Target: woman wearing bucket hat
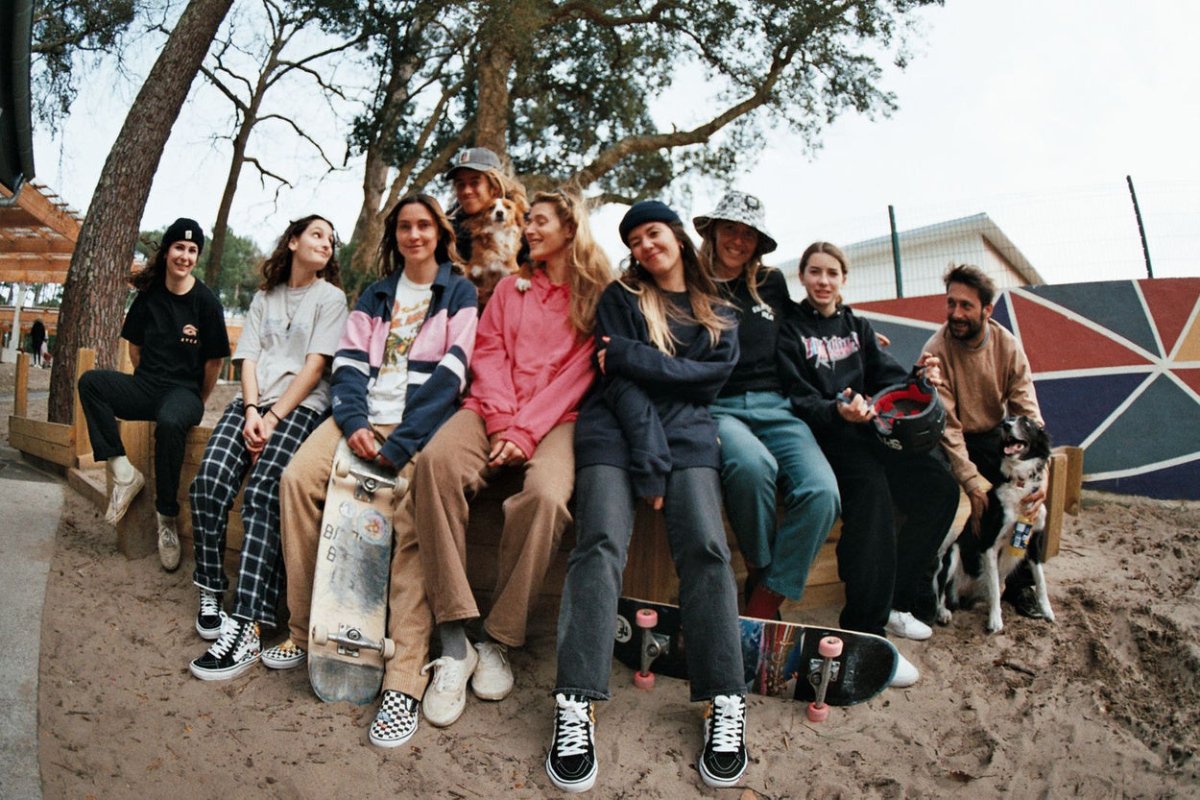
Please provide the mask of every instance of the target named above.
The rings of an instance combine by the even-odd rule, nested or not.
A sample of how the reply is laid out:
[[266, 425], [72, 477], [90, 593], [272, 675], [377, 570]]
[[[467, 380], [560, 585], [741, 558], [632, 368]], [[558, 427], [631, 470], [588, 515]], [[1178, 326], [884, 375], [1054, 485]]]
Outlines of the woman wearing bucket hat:
[[105, 520], [116, 526], [146, 481], [125, 455], [116, 419], [155, 421], [155, 506], [158, 513], [158, 549], [162, 566], [170, 572], [179, 565], [180, 549], [175, 519], [180, 509], [177, 494], [187, 432], [203, 418], [204, 403], [214, 386], [223, 361], [230, 353], [223, 309], [215, 294], [192, 274], [204, 245], [204, 234], [196, 221], [182, 217], [170, 225], [147, 267], [133, 276], [132, 285], [138, 292], [128, 312], [120, 336], [127, 340], [135, 370], [133, 376], [110, 370], [90, 370], [79, 379], [79, 392], [96, 461], [106, 461], [114, 481]]
[[[933, 631], [920, 618], [932, 619], [934, 612], [933, 576], [937, 565], [936, 552], [952, 523], [959, 501], [958, 487], [938, 449], [927, 453], [892, 449], [881, 444], [870, 422], [875, 415], [870, 396], [909, 379], [909, 371], [879, 347], [871, 324], [840, 302], [849, 266], [845, 254], [834, 245], [819, 241], [807, 247], [798, 264], [807, 297], [787, 310], [780, 336], [780, 363], [786, 389], [798, 415], [811, 426], [836, 475], [843, 503], [842, 532], [837, 548], [839, 574], [846, 586], [846, 603], [839, 618], [842, 628], [925, 640]], [[923, 353], [915, 368], [933, 385], [941, 380], [938, 359]], [[920, 677], [916, 668], [901, 656], [892, 686], [909, 686]], [[893, 502], [905, 513], [905, 522], [897, 531], [893, 517]]]
[[784, 598], [797, 599], [802, 595], [810, 566], [839, 514], [839, 498], [835, 476], [808, 426], [794, 414], [782, 388], [776, 356], [780, 324], [790, 299], [782, 272], [762, 265], [762, 255], [776, 250], [776, 242], [766, 231], [763, 205], [757, 197], [740, 192], [728, 192], [711, 213], [693, 220], [726, 298], [736, 306], [739, 318], [740, 358], [730, 378], [711, 407], [720, 435], [725, 506], [748, 568], [746, 616], [774, 619]]

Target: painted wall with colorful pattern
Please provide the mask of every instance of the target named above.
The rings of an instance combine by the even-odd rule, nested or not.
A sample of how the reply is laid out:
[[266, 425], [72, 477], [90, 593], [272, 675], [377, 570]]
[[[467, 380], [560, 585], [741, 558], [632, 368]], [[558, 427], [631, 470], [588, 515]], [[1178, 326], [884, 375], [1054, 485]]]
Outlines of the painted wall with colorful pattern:
[[[1159, 498], [1200, 499], [1200, 277], [1071, 284], [1010, 289], [999, 293], [993, 316], [1020, 339], [1030, 361], [1042, 414], [1055, 445], [1080, 445], [1084, 450], [1085, 485], [1090, 488]], [[903, 363], [912, 363], [929, 337], [945, 320], [944, 297], [936, 295], [859, 304], [854, 306], [893, 342], [891, 352]]]

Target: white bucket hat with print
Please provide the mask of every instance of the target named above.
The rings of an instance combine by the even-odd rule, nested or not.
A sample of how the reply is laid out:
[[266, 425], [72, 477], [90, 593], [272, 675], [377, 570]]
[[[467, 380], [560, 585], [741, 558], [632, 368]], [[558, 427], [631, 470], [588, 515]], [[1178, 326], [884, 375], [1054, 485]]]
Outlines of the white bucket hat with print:
[[715, 220], [727, 220], [744, 224], [756, 230], [760, 237], [763, 255], [777, 249], [777, 242], [767, 231], [765, 225], [765, 208], [761, 200], [755, 196], [744, 192], [732, 191], [723, 196], [713, 211], [706, 215], [694, 217], [693, 224], [697, 232], [703, 236]]

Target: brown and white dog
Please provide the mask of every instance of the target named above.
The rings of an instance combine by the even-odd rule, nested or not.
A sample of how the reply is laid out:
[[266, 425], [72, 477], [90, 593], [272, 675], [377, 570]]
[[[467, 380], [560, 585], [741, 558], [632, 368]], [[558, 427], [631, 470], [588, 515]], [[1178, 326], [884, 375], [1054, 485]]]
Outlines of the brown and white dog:
[[[984, 599], [988, 605], [987, 632], [994, 633], [1002, 630], [1001, 601], [1002, 584], [1024, 558], [1030, 564], [1039, 609], [1046, 619], [1053, 622], [1054, 616], [1049, 601], [1039, 548], [1032, 547], [1020, 554], [1009, 549], [1022, 512], [1022, 500], [1033, 492], [1046, 486], [1050, 451], [1050, 438], [1031, 418], [1020, 416], [1006, 418], [1001, 426], [1001, 440], [1004, 452], [1000, 468], [1006, 480], [996, 488], [996, 496], [1002, 508], [1003, 520], [998, 534], [993, 541], [984, 541], [969, 530], [963, 532], [950, 547], [943, 560], [941, 587], [939, 594], [938, 621], [945, 625], [951, 619], [951, 610], [965, 601]], [[1033, 517], [1032, 526], [1035, 533], [1044, 536], [1047, 513], [1043, 503]]]
[[486, 302], [498, 282], [504, 277], [518, 270], [518, 254], [520, 250], [527, 209], [522, 202], [500, 197], [483, 210], [466, 220], [466, 226], [471, 238], [471, 256], [467, 265], [469, 278], [477, 285], [480, 307]]

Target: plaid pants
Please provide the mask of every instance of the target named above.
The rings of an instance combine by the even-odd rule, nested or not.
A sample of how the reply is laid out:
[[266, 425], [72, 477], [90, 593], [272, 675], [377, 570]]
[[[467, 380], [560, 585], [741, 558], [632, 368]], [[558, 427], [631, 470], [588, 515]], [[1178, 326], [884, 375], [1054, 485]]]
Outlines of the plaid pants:
[[202, 461], [189, 492], [191, 508], [196, 565], [193, 580], [197, 586], [216, 592], [226, 592], [229, 583], [223, 569], [228, 513], [244, 478], [249, 471], [243, 496], [242, 515], [244, 534], [233, 617], [275, 627], [275, 612], [283, 580], [283, 568], [280, 552], [279, 486], [283, 470], [305, 439], [325, 417], [305, 407], [297, 407], [276, 427], [257, 461], [252, 464], [243, 437], [245, 414], [242, 399], [236, 399], [228, 406], [209, 439]]

